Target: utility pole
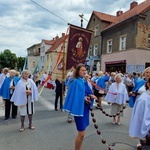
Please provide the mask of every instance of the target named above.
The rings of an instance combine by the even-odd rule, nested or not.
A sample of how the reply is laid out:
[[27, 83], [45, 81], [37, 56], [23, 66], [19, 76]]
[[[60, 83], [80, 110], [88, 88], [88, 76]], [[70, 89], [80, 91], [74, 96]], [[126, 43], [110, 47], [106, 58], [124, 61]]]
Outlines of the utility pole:
[[83, 26], [83, 16], [85, 15], [82, 14], [78, 16], [81, 18], [81, 29]]

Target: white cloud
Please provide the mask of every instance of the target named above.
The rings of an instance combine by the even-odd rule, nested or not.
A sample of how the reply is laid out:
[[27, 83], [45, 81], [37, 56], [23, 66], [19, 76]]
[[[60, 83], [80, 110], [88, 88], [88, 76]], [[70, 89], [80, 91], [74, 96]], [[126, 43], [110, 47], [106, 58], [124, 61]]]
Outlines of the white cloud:
[[[125, 11], [129, 9], [130, 3], [134, 0], [79, 0], [42, 0], [44, 1], [38, 0], [33, 0], [44, 7], [62, 18], [67, 21], [66, 22], [60, 19], [49, 12], [43, 9], [34, 3], [30, 0], [10, 0], [12, 1], [0, 0], [0, 11], [1, 9], [0, 18], [0, 51], [3, 51], [5, 49], [9, 49], [13, 52], [18, 56], [25, 56], [26, 54], [25, 50], [34, 44], [41, 42], [42, 39], [51, 39], [57, 35], [57, 34], [61, 36], [61, 32], [66, 32], [67, 28], [68, 28], [67, 22], [74, 24], [80, 26], [80, 19], [79, 14], [83, 13], [86, 20], [89, 20], [93, 10], [99, 11], [115, 15], [117, 11], [121, 8], [121, 10]], [[145, 0], [137, 0], [138, 4]], [[86, 27], [87, 23], [84, 19], [84, 27]]]

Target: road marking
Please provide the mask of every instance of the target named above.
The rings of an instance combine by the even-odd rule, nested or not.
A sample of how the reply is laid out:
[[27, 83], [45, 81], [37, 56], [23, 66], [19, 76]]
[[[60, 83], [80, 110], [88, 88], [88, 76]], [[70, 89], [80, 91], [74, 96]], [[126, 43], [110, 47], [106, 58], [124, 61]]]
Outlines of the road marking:
[[39, 101], [43, 106], [49, 110], [54, 110], [54, 104], [43, 98], [44, 97], [39, 96]]
[[[54, 110], [54, 104], [40, 96], [39, 98], [40, 100], [39, 101], [46, 109], [50, 110]], [[103, 106], [104, 105], [108, 105], [109, 104], [105, 101], [102, 101]], [[96, 102], [94, 102], [94, 106], [97, 106]]]

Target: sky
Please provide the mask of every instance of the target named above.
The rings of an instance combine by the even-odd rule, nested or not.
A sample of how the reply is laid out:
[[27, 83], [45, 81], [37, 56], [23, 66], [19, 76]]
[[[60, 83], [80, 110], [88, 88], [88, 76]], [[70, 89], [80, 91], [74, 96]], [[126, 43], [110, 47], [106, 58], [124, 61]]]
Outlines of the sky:
[[[25, 57], [27, 54], [27, 48], [37, 43], [41, 43], [42, 39], [51, 40], [58, 35], [60, 37], [62, 33], [66, 33], [68, 27], [68, 23], [70, 23], [79, 26], [81, 25], [81, 19], [78, 15], [84, 14], [84, 18], [83, 25], [86, 28], [88, 21], [93, 11], [97, 11], [113, 15], [115, 15], [118, 10], [126, 11], [130, 8], [130, 4], [134, 0], [0, 0], [0, 52], [2, 52], [6, 49], [10, 50], [18, 56]], [[144, 2], [144, 0], [135, 0], [139, 3]], [[38, 6], [40, 5], [46, 9], [44, 9]]]

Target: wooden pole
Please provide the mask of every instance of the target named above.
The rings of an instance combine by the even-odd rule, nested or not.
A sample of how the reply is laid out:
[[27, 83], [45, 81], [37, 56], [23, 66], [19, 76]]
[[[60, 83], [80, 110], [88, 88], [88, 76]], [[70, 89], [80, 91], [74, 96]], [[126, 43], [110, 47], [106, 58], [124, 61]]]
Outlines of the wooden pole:
[[65, 64], [66, 66], [65, 59], [65, 45], [64, 43], [63, 52], [63, 57], [62, 55], [63, 59], [63, 63], [62, 76], [62, 105], [63, 103], [64, 95], [65, 81], [65, 77], [66, 69]]

